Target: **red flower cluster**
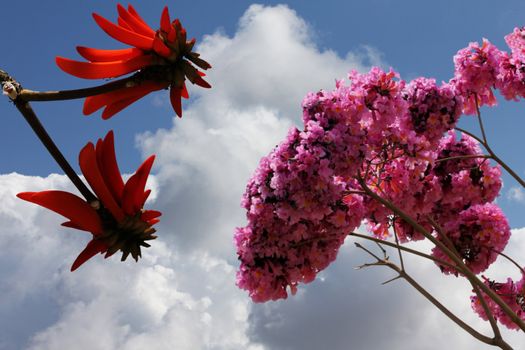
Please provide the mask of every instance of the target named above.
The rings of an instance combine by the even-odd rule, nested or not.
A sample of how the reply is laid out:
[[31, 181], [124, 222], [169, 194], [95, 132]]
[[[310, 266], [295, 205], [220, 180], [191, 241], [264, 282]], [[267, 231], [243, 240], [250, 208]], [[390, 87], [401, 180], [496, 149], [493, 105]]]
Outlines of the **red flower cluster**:
[[155, 230], [152, 226], [159, 221], [160, 212], [152, 210], [143, 210], [143, 206], [151, 191], [144, 188], [155, 157], [150, 156], [124, 184], [115, 156], [113, 131], [109, 131], [104, 140], [99, 139], [96, 146], [89, 142], [81, 151], [79, 157], [80, 169], [99, 200], [89, 203], [72, 193], [55, 190], [51, 190], [39, 192], [27, 192], [19, 193], [18, 197], [27, 201], [35, 203], [56, 212], [68, 219], [63, 225], [92, 233], [93, 237], [71, 266], [72, 272], [89, 259], [98, 253], [105, 253], [105, 259], [119, 250], [123, 251], [122, 262], [130, 253], [136, 262], [141, 255], [141, 246], [147, 247], [151, 246], [145, 241], [155, 239]]
[[194, 67], [192, 63], [204, 70], [211, 68], [210, 64], [200, 58], [198, 53], [192, 51], [195, 44], [195, 39], [186, 40], [187, 33], [178, 19], [171, 22], [167, 6], [162, 12], [159, 29], [155, 31], [145, 22], [130, 4], [127, 9], [118, 3], [117, 7], [119, 16], [116, 25], [94, 12], [93, 17], [100, 28], [113, 38], [132, 47], [123, 49], [111, 50], [106, 50], [77, 46], [78, 53], [89, 62], [82, 62], [56, 56], [56, 63], [64, 71], [79, 78], [94, 79], [113, 78], [137, 71], [136, 78], [122, 89], [86, 98], [83, 110], [84, 115], [91, 114], [103, 107], [102, 119], [107, 119], [151, 92], [169, 87], [171, 104], [178, 116], [182, 117], [182, 109], [181, 98], [189, 98], [185, 82], [186, 78], [192, 83], [205, 88], [211, 87], [202, 77], [206, 75]]

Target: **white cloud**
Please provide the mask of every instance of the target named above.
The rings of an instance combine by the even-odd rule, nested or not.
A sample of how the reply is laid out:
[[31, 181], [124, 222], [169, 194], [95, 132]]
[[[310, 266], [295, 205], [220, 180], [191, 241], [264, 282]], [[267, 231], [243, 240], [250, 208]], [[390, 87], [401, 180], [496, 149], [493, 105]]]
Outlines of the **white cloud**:
[[[356, 239], [349, 238], [339, 254], [337, 260], [322, 273], [322, 278], [301, 289], [297, 296], [276, 303], [258, 304], [252, 308], [250, 331], [251, 338], [266, 345], [272, 350], [299, 349], [311, 350], [324, 348], [337, 349], [387, 349], [392, 350], [415, 349], [435, 350], [446, 348], [473, 350], [494, 348], [477, 341], [447, 318], [403, 280], [397, 280], [386, 285], [380, 285], [396, 275], [390, 269], [379, 267], [372, 267], [355, 271], [353, 267], [375, 260], [352, 244]], [[479, 331], [490, 336], [490, 327], [472, 312], [469, 301], [471, 289], [463, 279], [442, 275], [434, 264], [405, 254], [404, 258], [407, 270], [415, 279], [455, 313]], [[518, 278], [517, 269], [506, 262], [498, 260], [497, 264], [485, 274], [491, 277], [511, 276]], [[515, 254], [525, 249], [524, 229], [514, 230], [508, 253], [519, 258], [520, 254]], [[501, 327], [503, 337], [516, 349], [522, 349], [524, 344], [523, 334]], [[374, 253], [381, 254], [374, 243], [358, 240]], [[419, 249], [428, 251], [430, 247], [427, 243], [413, 245]], [[397, 251], [389, 250], [390, 259], [397, 260]]]
[[235, 285], [236, 258], [232, 242], [233, 228], [243, 223], [244, 214], [238, 205], [247, 180], [261, 156], [267, 153], [285, 134], [292, 121], [300, 122], [302, 98], [309, 90], [333, 86], [335, 78], [343, 78], [351, 68], [364, 69], [361, 58], [375, 60], [370, 51], [341, 58], [331, 51], [320, 52], [312, 42], [308, 26], [292, 11], [285, 6], [265, 7], [254, 5], [242, 17], [238, 32], [231, 38], [218, 33], [205, 38], [199, 50], [215, 67], [207, 77], [215, 87], [208, 91], [190, 91], [194, 102], [185, 108], [184, 120], [175, 119], [173, 129], [140, 136], [140, 143], [145, 154], [157, 153], [156, 163], [158, 186], [155, 208], [164, 212], [157, 229], [162, 238], [145, 251], [143, 260], [137, 264], [96, 257], [72, 274], [68, 267], [90, 237], [59, 226], [61, 219], [55, 214], [14, 198], [16, 192], [27, 190], [36, 191], [48, 188], [70, 188], [65, 177], [54, 175], [44, 178], [23, 177], [14, 173], [0, 177], [0, 190], [2, 227], [0, 281], [1, 291], [7, 303], [1, 305], [0, 348], [58, 349], [63, 348], [88, 349], [263, 349], [248, 338], [251, 301]]
[[[0, 236], [0, 292], [6, 302], [0, 305], [0, 349], [22, 348], [37, 349], [252, 349], [363, 349], [382, 348], [395, 349], [416, 348], [437, 349], [445, 346], [466, 349], [484, 349], [479, 344], [440, 315], [402, 281], [380, 286], [391, 274], [384, 270], [353, 271], [352, 267], [369, 259], [350, 245], [344, 247], [335, 263], [327, 269], [317, 281], [300, 289], [298, 295], [285, 301], [253, 305], [245, 292], [235, 288], [236, 257], [232, 241], [234, 227], [244, 224], [244, 213], [238, 205], [246, 182], [261, 157], [283, 138], [288, 127], [301, 119], [300, 102], [307, 91], [333, 87], [335, 78], [343, 78], [350, 69], [365, 70], [367, 65], [381, 63], [375, 50], [365, 48], [361, 53], [350, 53], [343, 58], [331, 51], [320, 51], [313, 42], [311, 28], [286, 6], [266, 7], [253, 4], [243, 16], [236, 34], [231, 38], [219, 32], [205, 38], [198, 51], [214, 65], [207, 78], [215, 86], [208, 91], [192, 90], [193, 102], [185, 108], [183, 120], [175, 119], [172, 129], [138, 136], [144, 154], [156, 153], [156, 198], [150, 205], [164, 212], [157, 230], [161, 238], [143, 253], [144, 257], [138, 264], [97, 257], [72, 274], [68, 267], [88, 239], [84, 234], [59, 227], [59, 216], [14, 198], [17, 191], [71, 187], [64, 177], [56, 175], [41, 179], [13, 174], [0, 176]], [[470, 294], [466, 286], [451, 287], [456, 279], [443, 277], [432, 265], [410, 263], [415, 275], [464, 314], [471, 314], [466, 298]], [[517, 233], [516, 250], [523, 251], [525, 243]]]
[[507, 197], [509, 200], [521, 203], [525, 203], [525, 191], [520, 187], [512, 187], [508, 190], [507, 195]]
[[244, 222], [244, 213], [238, 206], [247, 181], [262, 156], [266, 154], [283, 139], [292, 124], [300, 125], [302, 113], [301, 103], [304, 96], [310, 91], [333, 88], [336, 78], [344, 78], [351, 69], [366, 70], [369, 62], [379, 63], [379, 54], [371, 48], [365, 48], [359, 53], [348, 53], [344, 59], [332, 51], [320, 51], [312, 41], [312, 30], [294, 11], [283, 5], [272, 7], [252, 5], [241, 18], [237, 33], [231, 38], [220, 32], [206, 37], [197, 49], [215, 67], [208, 72], [207, 79], [213, 86], [212, 90], [194, 89], [189, 94], [195, 98], [189, 109], [185, 109], [183, 119], [174, 118], [173, 129], [140, 136], [138, 140], [145, 154], [156, 153], [159, 166], [158, 179], [162, 182], [165, 195], [159, 198], [160, 205], [172, 209], [162, 220], [168, 232], [173, 235], [177, 245], [189, 250], [198, 245], [229, 259], [236, 259], [231, 241], [233, 229]]
[[53, 175], [43, 178], [9, 174], [0, 176], [0, 217], [2, 221], [0, 248], [0, 291], [5, 302], [0, 304], [0, 349], [22, 348], [35, 349], [162, 349], [170, 348], [191, 349], [246, 349], [251, 347], [245, 333], [249, 303], [244, 294], [235, 287], [235, 268], [223, 259], [213, 256], [202, 250], [195, 250], [188, 254], [176, 254], [163, 240], [155, 241], [152, 248], [143, 251], [144, 258], [137, 264], [131, 261], [121, 263], [117, 257], [105, 260], [100, 256], [95, 257], [74, 273], [69, 272], [70, 265], [90, 237], [84, 233], [58, 226], [64, 220], [57, 215], [16, 198], [15, 194], [24, 190], [62, 189], [73, 191], [65, 176]]

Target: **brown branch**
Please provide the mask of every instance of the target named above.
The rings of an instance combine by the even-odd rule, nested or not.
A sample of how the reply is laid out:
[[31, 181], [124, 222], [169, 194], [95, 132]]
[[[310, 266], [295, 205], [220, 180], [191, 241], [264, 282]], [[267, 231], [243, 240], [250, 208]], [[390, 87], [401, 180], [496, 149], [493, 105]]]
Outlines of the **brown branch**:
[[466, 134], [475, 139], [482, 144], [489, 154], [491, 159], [492, 159], [505, 169], [524, 189], [525, 187], [525, 181], [512, 169], [502, 160], [494, 153], [490, 146], [486, 143], [480, 138], [474, 134], [462, 128], [456, 127], [455, 129], [461, 132]]
[[66, 100], [83, 98], [109, 92], [125, 88], [128, 88], [139, 84], [139, 80], [137, 78], [137, 74], [123, 79], [113, 81], [105, 84], [93, 87], [69, 90], [51, 91], [36, 91], [25, 89], [21, 90], [18, 98], [25, 101], [47, 101]]
[[512, 350], [512, 347], [500, 338], [491, 338], [482, 334], [473, 328], [457, 316], [441, 303], [430, 293], [416, 281], [404, 270], [386, 258], [381, 259], [370, 251], [359, 244], [355, 243], [356, 247], [360, 248], [376, 259], [376, 263], [368, 263], [362, 265], [358, 268], [362, 268], [374, 266], [385, 266], [397, 272], [398, 278], [402, 278], [410, 284], [415, 289], [437, 308], [447, 317], [475, 338], [484, 343], [497, 346], [505, 350]]
[[455, 254], [444, 244], [438, 240], [413, 218], [386, 199], [379, 196], [370, 189], [364, 181], [363, 178], [358, 175], [357, 179], [361, 186], [366, 193], [389, 209], [404, 220], [416, 230], [422, 234], [445, 253], [453, 262], [457, 264], [457, 268], [470, 280], [474, 283], [493, 300], [497, 304], [498, 304], [506, 315], [521, 329], [525, 332], [525, 322], [519, 318], [517, 314], [492, 290], [481, 281], [477, 277], [464, 263], [459, 257]]
[[437, 159], [435, 161], [436, 163], [446, 161], [452, 160], [471, 159], [482, 158], [486, 159], [490, 159], [493, 157], [489, 155], [464, 155], [462, 156], [455, 156]]
[[393, 248], [399, 249], [408, 253], [422, 257], [430, 260], [442, 265], [446, 265], [452, 268], [456, 269], [456, 267], [448, 262], [443, 260], [424, 253], [417, 250], [402, 246], [394, 243], [369, 236], [360, 234], [355, 232], [352, 232], [348, 235], [372, 241], [389, 246]]
[[58, 148], [41, 123], [29, 103], [19, 97], [19, 91], [22, 91], [21, 85], [13, 78], [9, 76], [6, 72], [0, 70], [0, 83], [4, 91], [8, 90], [7, 93], [11, 100], [48, 151], [69, 178], [89, 203], [97, 200], [97, 198], [81, 180]]

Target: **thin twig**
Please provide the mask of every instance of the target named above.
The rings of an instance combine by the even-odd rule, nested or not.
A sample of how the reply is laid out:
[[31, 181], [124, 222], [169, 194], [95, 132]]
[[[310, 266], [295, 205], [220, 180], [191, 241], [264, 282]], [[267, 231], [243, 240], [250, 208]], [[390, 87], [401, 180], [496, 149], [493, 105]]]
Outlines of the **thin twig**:
[[[440, 265], [445, 265], [453, 269], [457, 269], [457, 267], [449, 262], [443, 260], [413, 249], [391, 242], [370, 236], [364, 235], [356, 232], [352, 232], [347, 235], [360, 238], [371, 241], [394, 248], [399, 249], [408, 253], [422, 257], [428, 259], [437, 263]], [[339, 239], [339, 237], [333, 237], [335, 238], [328, 237], [324, 237], [320, 236], [318, 237], [312, 238], [295, 243], [289, 246], [295, 248], [302, 245], [311, 243], [317, 241], [332, 240]]]
[[88, 202], [93, 202], [97, 200], [97, 198], [82, 181], [58, 148], [43, 126], [29, 103], [25, 100], [21, 99], [19, 94], [22, 89], [19, 83], [5, 72], [0, 69], [0, 82], [3, 88], [5, 88], [5, 84], [9, 84], [15, 91], [11, 91], [10, 97], [16, 107], [48, 151], [69, 178]]
[[395, 225], [395, 218], [392, 226], [394, 234], [395, 240], [397, 247], [399, 257], [400, 261], [401, 269], [404, 270], [405, 270], [403, 258], [400, 247], [397, 232]]
[[409, 248], [387, 241], [383, 240], [373, 237], [360, 234], [355, 232], [351, 232], [348, 236], [353, 236], [368, 240], [377, 242], [409, 253], [415, 255], [428, 259], [437, 263], [441, 265], [445, 265], [455, 269], [457, 268], [449, 262], [443, 260], [413, 249]]
[[469, 136], [473, 138], [478, 141], [478, 142], [484, 146], [485, 146], [485, 144], [483, 140], [476, 135], [472, 133], [471, 132], [459, 127], [455, 127], [456, 130]]
[[519, 269], [523, 276], [525, 276], [525, 269], [519, 265], [516, 261], [507, 255], [502, 252], [499, 251], [494, 249], [490, 249], [493, 251], [502, 256], [508, 260], [512, 263]]
[[427, 216], [427, 219], [431, 224], [442, 239], [449, 248], [455, 255], [461, 259], [463, 259], [463, 258], [457, 249], [455, 245], [450, 239], [444, 232], [442, 228], [431, 216]]
[[18, 99], [13, 102], [17, 108], [40, 140], [54, 159], [88, 202], [93, 202], [97, 200], [97, 198], [87, 187], [78, 176], [49, 135], [39, 120], [28, 102], [24, 101], [19, 101]]
[[381, 283], [383, 285], [385, 285], [394, 281], [403, 278], [399, 275], [386, 281]]
[[25, 101], [47, 101], [66, 100], [83, 98], [109, 92], [134, 86], [138, 83], [135, 75], [123, 79], [117, 80], [101, 85], [93, 87], [69, 90], [51, 91], [35, 91], [26, 89], [20, 90], [19, 98]]
[[478, 121], [482, 135], [483, 139], [485, 145], [489, 144], [488, 143], [485, 131], [482, 120], [481, 115], [479, 108], [479, 106], [478, 97], [476, 93], [475, 97], [476, 113]]
[[452, 160], [471, 159], [481, 158], [490, 159], [493, 157], [489, 155], [464, 155], [462, 156], [455, 156], [437, 159], [436, 158], [435, 163], [437, 163]]
[[462, 128], [456, 127], [455, 129], [463, 133], [468, 135], [476, 140], [481, 144], [482, 144], [489, 154], [491, 159], [492, 159], [505, 169], [509, 175], [510, 175], [525, 189], [525, 181], [512, 169], [502, 160], [494, 153], [490, 146], [481, 139], [476, 135]]
[[362, 265], [362, 267], [375, 266], [386, 266], [398, 273], [397, 278], [403, 278], [414, 288], [451, 320], [475, 338], [484, 343], [498, 346], [502, 349], [511, 350], [511, 347], [501, 339], [490, 338], [480, 333], [462, 320], [441, 303], [430, 293], [418, 283], [414, 279], [398, 266], [390, 261], [378, 258], [378, 257], [360, 244], [355, 245], [369, 254], [377, 260], [377, 262]]
[[473, 289], [477, 296], [488, 319], [489, 323], [490, 324], [494, 334], [494, 338], [498, 339], [502, 339], [502, 337], [498, 326], [492, 312], [491, 311], [486, 302], [478, 286], [477, 286], [471, 282]]
[[[354, 245], [359, 248], [363, 250], [373, 257], [379, 262], [383, 261], [382, 260], [382, 259], [377, 256], [369, 250], [363, 246], [359, 243], [358, 242], [354, 242]], [[368, 265], [370, 264], [366, 264], [364, 265]]]
[[493, 291], [482, 282], [477, 277], [465, 264], [465, 263], [444, 244], [431, 235], [425, 228], [409, 215], [386, 199], [379, 196], [370, 189], [358, 173], [357, 179], [364, 191], [373, 198], [391, 210], [404, 220], [416, 230], [422, 234], [445, 253], [453, 262], [457, 264], [457, 269], [465, 275], [468, 279], [473, 281], [477, 285], [493, 300], [499, 305], [504, 313], [521, 329], [525, 332], [525, 322], [519, 318], [517, 314]]

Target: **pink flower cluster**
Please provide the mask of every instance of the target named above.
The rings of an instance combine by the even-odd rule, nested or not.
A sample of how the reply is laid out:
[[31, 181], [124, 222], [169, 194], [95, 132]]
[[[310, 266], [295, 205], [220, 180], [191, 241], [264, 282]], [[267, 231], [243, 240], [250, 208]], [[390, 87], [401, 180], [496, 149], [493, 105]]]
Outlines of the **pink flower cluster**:
[[[447, 222], [443, 225], [444, 233], [452, 242], [466, 265], [476, 274], [486, 270], [496, 259], [501, 251], [505, 248], [510, 236], [510, 228], [506, 218], [499, 207], [491, 203], [472, 205], [460, 212], [457, 216], [449, 216]], [[451, 260], [436, 246], [433, 250], [433, 255], [440, 259], [451, 262]], [[445, 265], [440, 267], [446, 273], [452, 273], [458, 275], [457, 271]]]
[[[422, 239], [422, 235], [371, 197], [363, 194], [357, 178], [364, 178], [368, 188], [410, 214], [440, 240], [440, 231], [450, 239], [467, 265], [476, 273], [483, 271], [494, 261], [509, 239], [510, 229], [503, 212], [493, 203], [501, 187], [501, 171], [485, 158], [476, 140], [464, 134], [458, 141], [453, 130], [462, 113], [474, 113], [480, 105], [495, 105], [493, 89], [498, 87], [506, 98], [513, 99], [525, 95], [522, 73], [525, 43], [519, 29], [505, 38], [512, 50], [511, 55], [501, 51], [484, 39], [482, 45], [473, 42], [455, 56], [455, 74], [449, 83], [436, 84], [435, 79], [419, 78], [405, 84], [393, 70], [386, 72], [374, 66], [366, 75], [353, 71], [349, 75], [350, 85], [337, 80], [335, 90], [308, 94], [303, 103], [303, 130], [291, 128], [286, 139], [261, 161], [248, 185], [241, 204], [247, 211], [248, 225], [236, 230], [235, 237], [240, 266], [237, 277], [238, 286], [248, 291], [255, 302], [286, 298], [289, 291], [295, 293], [298, 283], [308, 283], [334, 259], [347, 234], [365, 220], [372, 233], [381, 238], [389, 237], [392, 227], [401, 242]], [[432, 254], [446, 261], [447, 257], [436, 247]], [[439, 266], [446, 273], [458, 274], [455, 270], [446, 266]], [[433, 221], [440, 225], [440, 230], [435, 229]]]
[[[377, 194], [383, 196], [400, 208], [411, 215], [430, 231], [433, 229], [426, 218], [438, 208], [443, 195], [443, 183], [437, 174], [433, 171], [441, 139], [444, 132], [454, 127], [460, 115], [463, 100], [454, 94], [454, 89], [448, 84], [437, 87], [434, 79], [418, 78], [408, 84], [402, 93], [406, 102], [407, 113], [397, 115], [398, 124], [403, 136], [399, 138], [383, 138], [385, 146], [380, 152], [371, 152], [367, 167], [373, 170], [368, 180]], [[366, 198], [367, 218], [369, 229], [380, 238], [386, 238], [389, 234], [389, 228], [393, 226], [401, 242], [423, 239], [423, 235], [414, 231], [413, 227], [401, 220], [393, 222], [390, 210], [371, 198]]]
[[421, 77], [413, 80], [409, 83], [405, 91], [405, 98], [409, 104], [410, 122], [406, 129], [413, 129], [419, 138], [415, 143], [421, 148], [427, 149], [432, 148], [437, 144], [447, 130], [454, 128], [461, 114], [462, 98], [456, 94], [456, 90], [452, 85], [444, 83], [442, 86], [437, 86], [435, 80]]
[[[380, 183], [376, 188], [376, 192], [389, 200], [399, 208], [410, 214], [431, 233], [434, 229], [430, 217], [442, 226], [457, 219], [464, 209], [479, 204], [490, 203], [495, 199], [501, 188], [501, 170], [497, 167], [492, 167], [485, 158], [462, 158], [460, 157], [482, 156], [477, 140], [465, 135], [458, 141], [454, 132], [450, 131], [443, 136], [435, 152], [428, 152], [428, 158], [400, 156], [387, 162], [381, 169], [379, 179], [373, 179], [372, 183]], [[390, 234], [389, 228], [393, 227], [401, 242], [424, 239], [424, 236], [403, 220], [397, 219], [393, 223], [391, 211], [370, 197], [364, 201], [367, 212], [366, 218], [370, 231], [380, 238], [387, 238]], [[440, 265], [446, 273], [455, 273], [455, 271]], [[441, 256], [439, 249], [435, 248], [434, 253]], [[508, 228], [504, 236], [508, 238], [510, 233]], [[488, 262], [492, 263], [493, 259], [483, 259]], [[497, 245], [501, 251], [504, 245]], [[484, 249], [480, 254], [488, 253]], [[487, 269], [487, 264], [481, 271]]]
[[262, 159], [255, 174], [248, 184], [242, 204], [247, 211], [248, 226], [237, 229], [235, 237], [239, 258], [242, 262], [238, 275], [238, 286], [248, 290], [254, 302], [286, 298], [288, 285], [294, 294], [299, 282], [309, 282], [334, 259], [347, 234], [359, 225], [363, 215], [362, 201], [360, 197], [343, 202], [341, 198], [350, 185], [334, 172], [351, 173], [356, 171], [356, 164], [360, 164], [362, 137], [353, 133], [342, 114], [320, 111], [325, 100], [323, 93], [310, 97], [304, 112], [311, 114], [303, 132], [292, 127], [286, 139], [268, 156]]
[[471, 205], [492, 202], [498, 194], [502, 186], [501, 179], [501, 171], [499, 167], [492, 167], [487, 159], [482, 157], [483, 154], [477, 141], [468, 135], [462, 135], [461, 139], [457, 141], [455, 133], [449, 132], [442, 139], [438, 148], [438, 160], [434, 166], [433, 173], [440, 178], [442, 184], [443, 194], [437, 214], [441, 219], [441, 221], [447, 221], [451, 216], [455, 216], [457, 212]]
[[461, 50], [454, 56], [455, 70], [455, 75], [451, 82], [458, 90], [461, 95], [465, 97], [464, 114], [475, 114], [477, 107], [484, 105], [492, 106], [496, 104], [496, 100], [492, 88], [495, 86], [498, 79], [499, 67], [504, 54], [486, 39], [483, 39], [482, 46], [475, 42], [470, 43], [468, 47]]
[[496, 99], [493, 92], [494, 88], [498, 89], [507, 100], [516, 100], [520, 97], [525, 97], [525, 32], [523, 28], [515, 28], [513, 32], [504, 38], [511, 50], [511, 54], [500, 50], [486, 39], [483, 39], [481, 47], [478, 43], [470, 43], [468, 47], [459, 51], [454, 57], [455, 67], [455, 74], [451, 82], [465, 99], [464, 114], [475, 114], [477, 107], [484, 105], [492, 106], [496, 104]]
[[[501, 283], [489, 280], [485, 277], [485, 284], [501, 297], [501, 298], [521, 320], [525, 320], [525, 275], [522, 275], [522, 279], [516, 283], [510, 278], [508, 278], [506, 283]], [[519, 330], [519, 327], [504, 313], [499, 305], [498, 305], [483, 292], [483, 296], [489, 309], [496, 320], [510, 329]], [[471, 296], [471, 305], [474, 311], [484, 320], [489, 320], [477, 295]]]

